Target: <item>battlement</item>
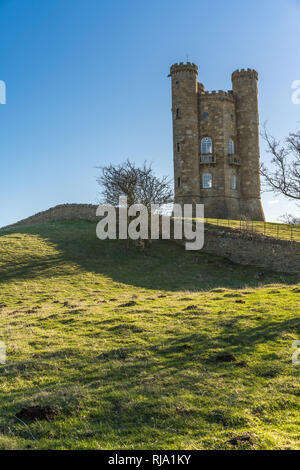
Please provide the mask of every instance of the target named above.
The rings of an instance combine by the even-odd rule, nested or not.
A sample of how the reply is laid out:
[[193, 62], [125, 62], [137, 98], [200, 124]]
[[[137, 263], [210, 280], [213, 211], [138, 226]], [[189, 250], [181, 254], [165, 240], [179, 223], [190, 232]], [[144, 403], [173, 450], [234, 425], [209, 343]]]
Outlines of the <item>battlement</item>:
[[240, 70], [238, 69], [232, 73], [232, 80], [238, 79], [241, 78], [245, 78], [254, 79], [258, 80], [258, 73], [256, 70], [248, 68], [247, 70], [243, 69]]
[[232, 90], [226, 91], [228, 92], [222, 90], [216, 91], [217, 90], [209, 91], [205, 91], [200, 89], [199, 91], [200, 99], [206, 99], [225, 100], [225, 99], [233, 102], [234, 101], [234, 97], [233, 92]]
[[181, 62], [179, 63], [173, 64], [170, 69], [170, 73], [169, 76], [171, 76], [179, 72], [190, 72], [198, 74], [198, 66], [193, 63], [188, 62], [186, 63]]

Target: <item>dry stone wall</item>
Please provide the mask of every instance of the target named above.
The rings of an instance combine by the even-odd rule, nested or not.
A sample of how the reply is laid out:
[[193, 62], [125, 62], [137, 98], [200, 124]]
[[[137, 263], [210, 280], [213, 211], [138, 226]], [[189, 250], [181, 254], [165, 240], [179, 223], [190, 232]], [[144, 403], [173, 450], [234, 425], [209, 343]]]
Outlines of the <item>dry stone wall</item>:
[[61, 204], [42, 212], [36, 214], [32, 216], [22, 220], [16, 223], [2, 228], [8, 228], [28, 225], [35, 224], [39, 224], [48, 222], [52, 222], [64, 220], [86, 220], [96, 222], [99, 218], [97, 220], [96, 213], [97, 205], [87, 204]]
[[[226, 231], [218, 229], [206, 229], [204, 246], [202, 251], [206, 253], [222, 257], [230, 260], [235, 263], [242, 265], [255, 266], [263, 269], [268, 270], [293, 274], [300, 274], [300, 243], [274, 239], [257, 234], [252, 234], [236, 230]], [[184, 244], [181, 240], [179, 243]]]

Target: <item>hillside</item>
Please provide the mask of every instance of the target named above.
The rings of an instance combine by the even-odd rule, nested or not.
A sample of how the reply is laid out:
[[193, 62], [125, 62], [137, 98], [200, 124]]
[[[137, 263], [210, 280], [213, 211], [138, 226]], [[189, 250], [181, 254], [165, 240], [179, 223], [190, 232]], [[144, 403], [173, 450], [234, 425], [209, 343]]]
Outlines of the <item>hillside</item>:
[[[201, 253], [189, 252], [167, 241], [158, 241], [142, 253], [131, 248], [127, 254], [120, 241], [100, 242], [95, 236], [95, 223], [80, 221], [65, 221], [13, 228], [0, 232], [0, 339], [7, 344], [7, 363], [1, 366], [0, 449], [269, 449], [300, 449], [299, 419], [300, 405], [299, 367], [291, 365], [292, 342], [300, 338], [299, 304], [300, 298], [300, 276], [276, 274], [233, 264], [226, 260]], [[31, 421], [19, 415], [20, 409], [31, 406], [50, 407], [48, 420]]]

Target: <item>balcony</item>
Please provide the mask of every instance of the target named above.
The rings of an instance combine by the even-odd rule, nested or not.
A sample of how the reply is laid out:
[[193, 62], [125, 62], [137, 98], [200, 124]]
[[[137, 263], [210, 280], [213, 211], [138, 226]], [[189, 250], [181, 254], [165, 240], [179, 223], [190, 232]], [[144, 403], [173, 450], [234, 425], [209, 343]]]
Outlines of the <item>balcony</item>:
[[207, 165], [212, 164], [216, 164], [216, 157], [211, 155], [201, 155], [200, 158], [200, 164]]
[[241, 164], [241, 162], [239, 158], [234, 156], [230, 156], [229, 155], [228, 160], [229, 165], [235, 165], [240, 166]]

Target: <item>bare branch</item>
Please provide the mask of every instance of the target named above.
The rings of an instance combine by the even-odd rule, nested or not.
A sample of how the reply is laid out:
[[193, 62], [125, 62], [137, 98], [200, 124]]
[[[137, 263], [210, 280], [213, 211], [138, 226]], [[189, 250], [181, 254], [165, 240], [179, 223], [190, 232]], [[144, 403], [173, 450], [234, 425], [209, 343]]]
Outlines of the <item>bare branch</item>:
[[100, 167], [100, 176], [96, 179], [101, 187], [101, 202], [118, 206], [120, 196], [127, 196], [128, 201], [128, 205], [137, 204], [144, 204], [149, 210], [152, 204], [162, 205], [172, 202], [173, 198], [173, 193], [170, 186], [171, 181], [166, 177], [160, 177], [155, 176], [152, 167], [145, 162], [141, 167], [138, 167], [128, 159], [125, 162], [117, 166], [110, 165], [105, 167]]
[[296, 200], [300, 200], [300, 131], [295, 133], [291, 133], [286, 140], [286, 145], [282, 146], [278, 140], [269, 134], [265, 124], [263, 129], [262, 136], [267, 145], [267, 152], [272, 155], [271, 162], [272, 166], [270, 170], [262, 163], [260, 170], [262, 177], [263, 175], [266, 190], [281, 194], [288, 198]]

